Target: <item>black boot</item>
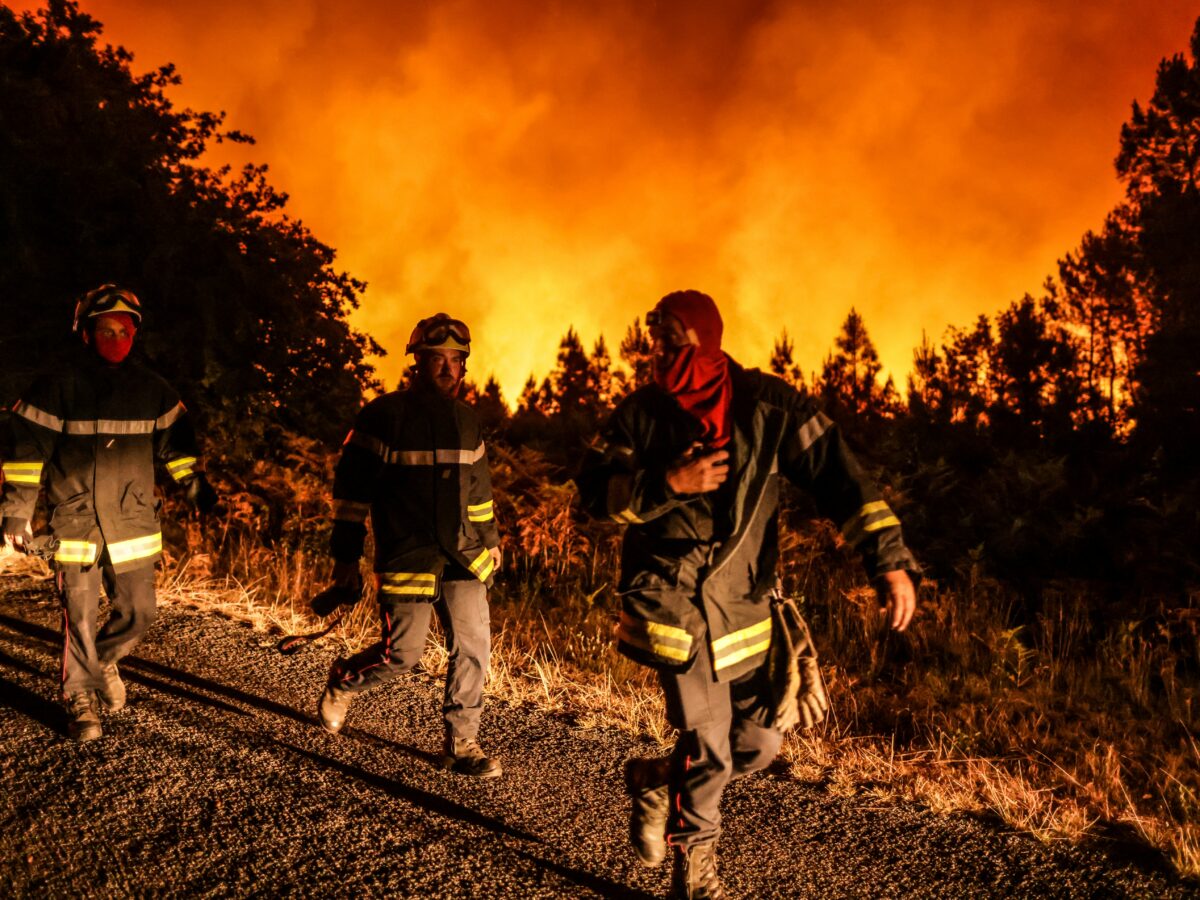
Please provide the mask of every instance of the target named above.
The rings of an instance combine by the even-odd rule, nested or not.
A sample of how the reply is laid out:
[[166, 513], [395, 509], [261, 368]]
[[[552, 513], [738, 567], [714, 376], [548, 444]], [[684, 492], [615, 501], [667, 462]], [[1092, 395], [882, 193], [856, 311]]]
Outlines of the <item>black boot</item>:
[[108, 713], [118, 712], [126, 706], [126, 688], [118, 672], [116, 660], [101, 664], [100, 671], [102, 683], [96, 694]]
[[669, 813], [668, 776], [669, 758], [653, 759], [638, 758], [626, 761], [624, 772], [625, 788], [633, 803], [629, 823], [629, 839], [640, 862], [647, 867], [655, 867], [662, 863], [666, 854], [665, 829]]
[[443, 767], [459, 774], [482, 778], [499, 777], [502, 773], [502, 767], [498, 759], [487, 756], [474, 738], [460, 738], [448, 736], [445, 742], [442, 763]]
[[721, 887], [717, 871], [716, 852], [716, 843], [710, 843], [679, 850], [675, 856], [671, 895], [674, 900], [722, 900], [725, 896]]
[[68, 715], [68, 728], [70, 737], [76, 741], [85, 742], [99, 739], [103, 734], [94, 696], [91, 691], [72, 694], [66, 698], [66, 703]]
[[327, 684], [318, 701], [318, 716], [321, 726], [331, 734], [338, 734], [344, 725], [349, 706], [353, 698], [352, 694], [332, 684]]

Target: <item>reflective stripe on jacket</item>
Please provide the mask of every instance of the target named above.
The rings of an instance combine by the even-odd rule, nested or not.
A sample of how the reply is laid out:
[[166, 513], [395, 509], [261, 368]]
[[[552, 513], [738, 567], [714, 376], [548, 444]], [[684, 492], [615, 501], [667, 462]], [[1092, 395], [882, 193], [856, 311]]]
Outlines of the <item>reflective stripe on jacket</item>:
[[620, 652], [653, 668], [686, 668], [701, 640], [709, 640], [716, 679], [730, 681], [763, 663], [771, 640], [769, 592], [775, 584], [778, 555], [777, 514], [780, 476], [812, 494], [819, 513], [842, 525], [845, 538], [862, 553], [869, 577], [894, 569], [916, 570], [916, 564], [904, 543], [899, 521], [855, 460], [833, 422], [812, 402], [780, 379], [744, 368], [732, 363], [734, 434], [729, 449], [730, 480], [718, 491], [704, 495], [674, 495], [666, 485], [666, 469], [682, 457], [699, 437], [701, 427], [667, 394], [653, 384], [636, 391], [618, 405], [576, 479], [583, 505], [591, 515], [628, 525], [623, 542], [619, 586], [623, 608], [616, 632]]
[[341, 562], [355, 562], [362, 556], [368, 513], [371, 519], [375, 548], [374, 570], [379, 577], [380, 596], [403, 600], [434, 600], [440, 591], [440, 581], [447, 562], [455, 563], [490, 587], [494, 569], [489, 549], [499, 545], [486, 452], [478, 419], [471, 407], [420, 385], [405, 391], [388, 393], [368, 403], [360, 412], [345, 443], [336, 470], [333, 497], [334, 527], [330, 545], [333, 556]]
[[59, 542], [55, 558], [60, 565], [93, 565], [105, 548], [117, 573], [153, 564], [161, 555], [162, 545], [154, 487], [156, 463], [176, 482], [183, 483], [194, 477], [198, 463], [194, 434], [180, 397], [158, 376], [134, 361], [111, 366], [84, 350], [64, 369], [39, 378], [15, 405], [9, 419], [12, 444], [3, 465], [4, 482], [0, 511], [5, 519], [31, 521], [40, 488], [44, 485], [50, 514], [50, 529]]

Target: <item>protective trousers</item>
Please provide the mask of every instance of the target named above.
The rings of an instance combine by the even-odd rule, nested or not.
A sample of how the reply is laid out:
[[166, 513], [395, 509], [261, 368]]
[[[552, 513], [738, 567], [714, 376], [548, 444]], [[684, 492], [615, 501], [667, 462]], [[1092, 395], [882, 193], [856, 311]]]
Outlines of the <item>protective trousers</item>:
[[348, 693], [359, 693], [412, 670], [421, 658], [430, 624], [431, 612], [436, 612], [445, 633], [448, 656], [448, 666], [443, 704], [443, 713], [448, 736], [468, 739], [477, 737], [483, 704], [483, 688], [490, 657], [490, 627], [486, 588], [480, 581], [474, 579], [442, 581], [441, 595], [433, 602], [387, 600], [381, 603], [382, 640], [336, 666], [331, 676], [331, 686]]
[[669, 794], [670, 810], [667, 827], [667, 841], [673, 846], [684, 848], [715, 842], [720, 834], [720, 802], [724, 788], [730, 780], [766, 768], [778, 753], [783, 734], [763, 724], [769, 698], [765, 664], [729, 683], [719, 683], [714, 679], [707, 639], [703, 640], [690, 668], [684, 672], [659, 672], [659, 677], [665, 694], [668, 722], [679, 730], [679, 737], [670, 758]]
[[[155, 576], [153, 564], [117, 575], [104, 555], [98, 564], [89, 566], [63, 565], [58, 571], [57, 580], [64, 611], [63, 695], [69, 697], [74, 694], [96, 690], [102, 685], [100, 671], [101, 665], [118, 660], [129, 652], [156, 618]], [[97, 633], [100, 588], [102, 583], [111, 605], [111, 615]]]

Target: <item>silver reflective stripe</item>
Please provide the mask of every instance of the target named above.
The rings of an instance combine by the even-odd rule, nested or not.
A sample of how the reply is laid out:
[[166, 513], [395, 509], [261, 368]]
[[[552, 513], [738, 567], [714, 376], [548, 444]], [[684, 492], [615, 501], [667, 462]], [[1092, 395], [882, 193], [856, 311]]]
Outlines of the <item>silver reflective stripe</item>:
[[333, 510], [333, 518], [337, 520], [358, 523], [364, 522], [370, 511], [370, 503], [360, 502], [334, 498], [332, 506]]
[[36, 424], [55, 431], [62, 431], [64, 424], [63, 420], [23, 401], [19, 401], [13, 409], [17, 414]]
[[392, 464], [417, 466], [438, 464], [453, 465], [471, 465], [484, 457], [486, 452], [483, 442], [474, 450], [448, 449], [426, 450], [392, 450], [385, 456], [385, 461]]
[[799, 430], [800, 451], [807, 451], [834, 423], [824, 413], [818, 412], [805, 423]]
[[97, 434], [114, 435], [132, 435], [151, 434], [155, 428], [155, 420], [66, 420], [65, 425], [65, 433], [77, 435]]
[[357, 431], [351, 431], [344, 444], [360, 447], [382, 458], [386, 458], [386, 447], [382, 441], [370, 435]]
[[169, 411], [156, 419], [154, 425], [156, 429], [163, 430], [169, 427], [185, 413], [186, 409], [181, 401]]

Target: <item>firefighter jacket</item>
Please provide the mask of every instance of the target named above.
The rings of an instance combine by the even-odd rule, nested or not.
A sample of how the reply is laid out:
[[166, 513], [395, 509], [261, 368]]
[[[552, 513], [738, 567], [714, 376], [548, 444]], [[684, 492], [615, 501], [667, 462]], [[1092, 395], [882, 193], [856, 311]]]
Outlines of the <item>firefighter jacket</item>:
[[362, 556], [368, 512], [371, 519], [375, 549], [374, 569], [378, 580], [380, 598], [402, 601], [431, 601], [439, 595], [442, 576], [451, 577], [464, 570], [490, 587], [494, 566], [489, 550], [499, 545], [486, 452], [478, 419], [471, 407], [421, 384], [407, 390], [388, 393], [371, 401], [361, 410], [345, 442], [335, 473], [331, 553], [340, 562], [355, 563]]
[[616, 631], [619, 651], [636, 661], [659, 669], [686, 668], [697, 651], [698, 641], [709, 640], [715, 678], [724, 683], [763, 664], [771, 639], [770, 590], [775, 586], [778, 557], [777, 511], [781, 476], [811, 493], [821, 514], [841, 524], [844, 538], [862, 553], [870, 577], [898, 568], [916, 572], [916, 565], [903, 540], [899, 521], [856, 462], [834, 424], [814, 403], [780, 379], [731, 363], [733, 436], [729, 446], [729, 478], [717, 491], [700, 495], [675, 495], [666, 483], [666, 470], [687, 454], [700, 434], [700, 424], [656, 384], [640, 388], [618, 405], [576, 479], [583, 505], [591, 514], [629, 525], [623, 539], [619, 587], [623, 608]]
[[162, 467], [175, 483], [185, 483], [195, 477], [198, 463], [194, 432], [179, 396], [165, 381], [134, 361], [112, 366], [83, 349], [66, 367], [38, 379], [16, 404], [10, 417], [11, 445], [3, 466], [4, 484], [0, 507], [9, 533], [19, 533], [32, 518], [41, 486], [46, 488], [50, 530], [58, 542], [54, 560], [60, 565], [89, 566], [99, 561], [103, 550], [117, 574], [153, 564], [162, 554], [158, 507], [154, 492], [156, 464]]

